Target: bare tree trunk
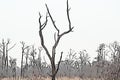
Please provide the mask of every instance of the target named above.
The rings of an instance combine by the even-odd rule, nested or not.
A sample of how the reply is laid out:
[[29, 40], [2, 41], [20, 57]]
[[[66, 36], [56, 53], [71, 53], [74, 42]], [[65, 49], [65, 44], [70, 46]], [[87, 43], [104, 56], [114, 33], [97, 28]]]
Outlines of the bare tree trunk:
[[2, 48], [1, 47], [2, 51], [1, 52], [3, 53], [2, 58], [2, 66], [3, 76], [5, 76], [5, 72], [7, 77], [8, 71], [8, 51], [12, 49], [15, 45], [15, 44], [10, 48], [8, 48], [9, 43], [10, 45], [10, 40], [8, 39], [6, 43], [4, 40], [3, 38], [2, 42], [2, 46], [1, 44]]
[[29, 51], [31, 49], [27, 48], [27, 51], [25, 59], [26, 57], [26, 61], [25, 66], [26, 70], [28, 70], [28, 63]]
[[25, 43], [24, 42], [20, 42], [22, 45], [22, 51], [21, 64], [21, 77], [24, 77], [23, 69], [24, 71], [23, 66], [23, 59], [25, 51], [25, 49], [28, 49], [29, 47], [30, 46], [25, 46]]
[[9, 40], [6, 45], [6, 56], [5, 63], [7, 64], [5, 64], [7, 68], [6, 71], [7, 75], [8, 73], [8, 48]]
[[41, 63], [42, 65], [41, 58], [41, 54], [42, 48], [38, 48], [39, 52], [38, 57], [38, 63], [37, 67], [38, 65], [39, 75], [43, 75], [41, 74], [42, 72], [42, 67]]
[[12, 73], [12, 77], [16, 77], [16, 59], [15, 59], [11, 57], [10, 56], [9, 64], [10, 62], [10, 66]]
[[56, 72], [55, 74], [56, 69], [54, 60], [51, 61], [52, 71], [52, 80], [55, 80]]
[[35, 50], [34, 46], [32, 46], [32, 53], [31, 51], [32, 60], [33, 66], [32, 64], [33, 70], [33, 75], [35, 75], [35, 67], [36, 63], [35, 59], [36, 49]]
[[52, 80], [55, 80], [55, 75], [53, 75], [52, 78]]
[[26, 64], [26, 69], [28, 69], [28, 57], [26, 57], [26, 63], [25, 66]]
[[2, 59], [2, 74], [4, 77], [5, 70], [4, 72], [5, 68], [5, 43], [3, 38], [2, 42], [3, 50], [2, 49], [3, 54]]
[[5, 64], [5, 43], [3, 38], [2, 43], [3, 49], [2, 53], [3, 51], [2, 62], [2, 69], [4, 72]]
[[23, 77], [23, 58], [24, 50], [22, 48], [22, 53], [21, 64], [21, 77]]

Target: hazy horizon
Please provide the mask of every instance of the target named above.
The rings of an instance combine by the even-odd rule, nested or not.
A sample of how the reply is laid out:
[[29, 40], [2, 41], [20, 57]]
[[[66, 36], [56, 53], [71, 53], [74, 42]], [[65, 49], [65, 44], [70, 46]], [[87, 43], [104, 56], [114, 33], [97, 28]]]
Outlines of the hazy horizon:
[[[57, 56], [58, 58], [61, 51], [65, 52], [64, 56], [68, 53], [69, 49], [72, 49], [78, 52], [85, 49], [89, 54], [93, 58], [96, 54], [97, 47], [102, 43], [107, 43], [105, 44], [111, 43], [115, 41], [120, 41], [120, 37], [118, 36], [120, 33], [119, 29], [120, 29], [120, 2], [119, 0], [75, 0], [73, 1], [69, 0], [69, 6], [71, 7], [70, 14], [71, 22], [74, 27], [74, 28], [73, 32], [67, 35], [66, 35], [62, 38], [60, 43], [57, 49], [59, 54]], [[20, 41], [24, 41], [28, 45], [35, 45], [36, 47], [40, 46], [40, 41], [38, 33], [39, 29], [39, 25], [38, 20], [39, 16], [39, 12], [41, 13], [43, 17], [42, 21], [46, 20], [43, 18], [46, 16], [46, 12], [45, 3], [47, 4], [53, 17], [53, 18], [56, 22], [56, 24], [61, 31], [61, 32], [67, 29], [68, 29], [68, 24], [66, 14], [66, 0], [59, 0], [61, 1], [55, 0], [6, 0], [0, 0], [0, 42], [4, 38], [6, 41], [8, 37], [11, 41], [11, 45], [17, 42], [17, 46], [11, 50], [9, 55], [14, 57], [18, 59], [18, 62], [20, 66], [21, 52], [21, 46]], [[46, 41], [46, 44], [50, 50], [52, 45], [54, 41], [53, 35], [55, 30], [49, 18], [49, 22], [47, 27], [45, 28], [44, 33]]]

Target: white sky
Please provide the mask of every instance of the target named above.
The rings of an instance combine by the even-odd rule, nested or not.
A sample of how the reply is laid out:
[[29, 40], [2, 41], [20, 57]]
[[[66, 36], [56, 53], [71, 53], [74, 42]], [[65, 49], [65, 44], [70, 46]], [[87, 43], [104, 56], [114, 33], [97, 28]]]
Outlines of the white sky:
[[[70, 14], [71, 22], [74, 27], [74, 32], [64, 36], [61, 40], [61, 41], [58, 47], [58, 52], [63, 51], [65, 56], [66, 55], [70, 48], [76, 50], [74, 51], [78, 52], [81, 50], [86, 49], [90, 56], [95, 56], [97, 52], [95, 52], [97, 48], [100, 43], [110, 43], [114, 41], [120, 41], [120, 36], [119, 38], [120, 30], [120, 0], [69, 0], [69, 6], [71, 7]], [[38, 33], [39, 27], [38, 19], [39, 17], [38, 13], [41, 12], [41, 13], [43, 17], [43, 22], [46, 12], [45, 3], [47, 3], [54, 20], [56, 21], [56, 23], [61, 31], [61, 32], [68, 29], [68, 24], [66, 14], [66, 0], [0, 0], [0, 39], [5, 38], [5, 39], [10, 38], [12, 43], [12, 44], [17, 43], [17, 46], [13, 49], [11, 51], [9, 55], [18, 58], [18, 62], [20, 62], [21, 54], [20, 50], [21, 48], [20, 41], [24, 41], [29, 45], [33, 44], [37, 46], [40, 46], [40, 42]], [[53, 34], [55, 30], [53, 26], [52, 27], [50, 19], [48, 25], [45, 29], [44, 32], [46, 41], [46, 45], [47, 45], [50, 50], [51, 45], [52, 47]]]

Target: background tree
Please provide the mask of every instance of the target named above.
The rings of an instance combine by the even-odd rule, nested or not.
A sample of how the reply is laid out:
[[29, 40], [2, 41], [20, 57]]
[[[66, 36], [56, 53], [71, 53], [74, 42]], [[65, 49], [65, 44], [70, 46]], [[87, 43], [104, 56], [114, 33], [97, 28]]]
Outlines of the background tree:
[[97, 74], [98, 78], [102, 77], [103, 71], [102, 67], [103, 69], [104, 67], [105, 62], [104, 64], [105, 60], [105, 55], [106, 57], [105, 48], [106, 47], [104, 43], [103, 43], [101, 44], [100, 44], [97, 50], [97, 57], [95, 58], [97, 62], [97, 66], [96, 64], [97, 68]]
[[83, 78], [85, 74], [85, 69], [86, 71], [85, 67], [89, 65], [91, 68], [90, 58], [86, 50], [83, 50], [78, 53], [78, 57], [76, 57], [76, 60], [75, 65], [76, 63], [75, 67], [77, 67], [79, 76], [81, 78]]
[[35, 71], [33, 70], [35, 70], [35, 66], [37, 66], [36, 59], [35, 60], [36, 53], [37, 55], [36, 49], [33, 45], [30, 53], [31, 58], [32, 56], [31, 60], [31, 64], [33, 72], [31, 73], [34, 75], [35, 75]]
[[[42, 17], [40, 13], [39, 14], [40, 18], [39, 16], [39, 34], [41, 42], [41, 44], [45, 51], [51, 63], [52, 72], [53, 73], [49, 75], [52, 77], [52, 80], [55, 80], [55, 77], [59, 69], [59, 67], [62, 57], [63, 52], [61, 52], [60, 60], [59, 61], [57, 67], [56, 66], [55, 61], [56, 51], [56, 47], [57, 47], [60, 40], [63, 36], [71, 32], [72, 32], [73, 28], [72, 26], [71, 28], [71, 23], [70, 19], [69, 14], [70, 9], [68, 4], [68, 0], [67, 1], [67, 16], [69, 24], [69, 29], [66, 31], [60, 34], [60, 31], [56, 25], [54, 20], [53, 19], [51, 14], [47, 5], [46, 6], [47, 12], [48, 14], [47, 16], [46, 14], [46, 20], [42, 25], [41, 20]], [[47, 24], [48, 20], [48, 16], [49, 14], [49, 16], [51, 20], [53, 25], [57, 32], [57, 36], [55, 33], [54, 38], [55, 42], [52, 48], [52, 55], [50, 55], [50, 53], [47, 48], [45, 44], [44, 43], [43, 29], [44, 29]]]
[[15, 43], [12, 47], [8, 48], [9, 43], [10, 45], [10, 40], [8, 38], [6, 45], [6, 53], [5, 64], [7, 68], [6, 71], [8, 75], [8, 61], [9, 63], [8, 56], [8, 51], [9, 51], [16, 45]]
[[25, 54], [25, 60], [26, 58], [25, 62], [26, 60], [25, 64], [25, 68], [27, 71], [29, 66], [27, 65], [29, 65], [28, 62], [29, 57], [30, 53], [29, 55], [30, 49], [31, 48], [27, 48], [27, 50]]
[[39, 53], [38, 51], [38, 57], [36, 61], [37, 67], [38, 67], [39, 75], [43, 76], [42, 75], [42, 63], [41, 54], [42, 48], [40, 46], [38, 49]]
[[2, 42], [1, 46], [2, 44], [1, 50], [2, 48], [1, 52], [2, 50], [2, 73], [3, 77], [5, 74], [4, 70], [5, 72], [5, 42], [3, 38]]
[[24, 76], [23, 70], [24, 72], [23, 65], [24, 67], [23, 63], [23, 59], [26, 49], [30, 47], [28, 46], [27, 45], [26, 47], [25, 42], [21, 41], [23, 42], [19, 42], [22, 44], [22, 51], [21, 64], [21, 77], [25, 77]]
[[120, 78], [120, 44], [116, 41], [112, 43], [109, 45], [109, 47], [111, 54], [111, 62], [109, 66], [108, 67], [108, 72], [106, 78], [107, 76], [107, 80], [119, 80]]
[[[67, 67], [67, 70], [66, 69], [64, 73], [66, 73], [66, 76], [68, 76], [70, 78], [74, 76], [74, 73], [72, 73], [73, 72], [73, 67], [75, 67], [73, 66], [74, 65], [75, 59], [76, 58], [76, 53], [74, 52], [74, 50], [70, 49], [70, 51], [68, 52], [68, 54], [64, 62], [65, 62], [64, 68], [66, 66]], [[67, 75], [68, 74], [68, 75]], [[72, 75], [73, 75], [73, 76]]]
[[9, 49], [10, 39], [8, 39], [5, 43], [4, 39], [2, 39], [2, 43], [0, 43], [0, 47], [1, 45], [0, 50], [0, 51], [2, 54], [2, 71], [4, 73], [2, 73], [4, 77], [6, 72], [6, 77], [8, 74], [8, 65], [9, 67], [8, 62], [9, 62], [8, 57], [8, 51], [9, 51], [17, 44], [15, 44], [11, 47]]

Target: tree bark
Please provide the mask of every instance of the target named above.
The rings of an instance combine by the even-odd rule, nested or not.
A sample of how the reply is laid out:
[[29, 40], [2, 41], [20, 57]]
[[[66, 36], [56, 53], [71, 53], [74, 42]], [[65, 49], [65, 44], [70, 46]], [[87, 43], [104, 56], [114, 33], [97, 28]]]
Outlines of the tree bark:
[[52, 80], [55, 80], [55, 76], [56, 75], [52, 76]]

